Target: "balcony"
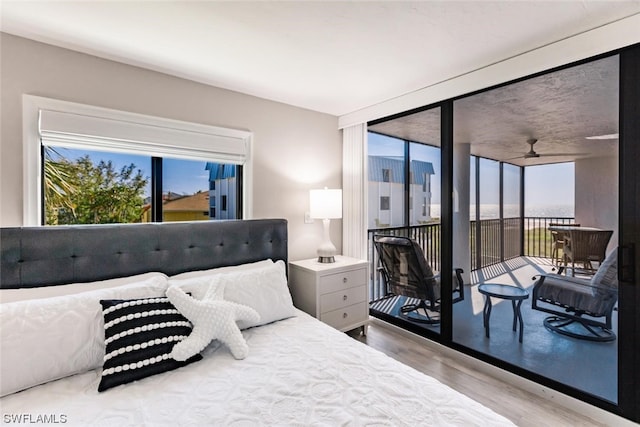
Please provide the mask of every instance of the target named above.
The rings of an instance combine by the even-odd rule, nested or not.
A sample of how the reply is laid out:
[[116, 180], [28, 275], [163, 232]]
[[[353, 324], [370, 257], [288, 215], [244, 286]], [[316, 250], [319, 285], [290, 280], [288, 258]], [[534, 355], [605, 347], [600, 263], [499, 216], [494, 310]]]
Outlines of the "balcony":
[[[512, 311], [507, 301], [494, 300], [494, 309], [491, 318], [491, 339], [485, 338], [482, 313], [484, 298], [477, 290], [478, 284], [488, 281], [518, 286], [531, 291], [534, 275], [551, 272], [556, 266], [551, 258], [552, 250], [552, 237], [548, 227], [550, 223], [574, 223], [573, 217], [526, 217], [472, 221], [470, 225], [470, 241], [471, 263], [470, 282], [465, 285], [465, 300], [453, 305], [453, 340], [468, 348], [551, 379], [569, 387], [584, 391], [611, 402], [617, 402], [617, 390], [615, 381], [606, 381], [602, 378], [617, 378], [617, 341], [605, 344], [573, 339], [550, 332], [542, 324], [547, 314], [532, 310], [530, 298], [521, 305], [524, 324], [524, 336], [522, 344], [518, 344], [518, 335], [512, 331]], [[373, 244], [373, 237], [380, 235], [405, 236], [416, 240], [422, 248], [428, 261], [435, 270], [440, 270], [440, 223], [426, 225], [373, 229], [368, 230], [370, 270], [370, 302], [383, 299], [386, 292], [379, 269], [379, 260]], [[399, 307], [404, 302], [399, 302], [394, 305], [386, 305], [382, 311], [371, 310], [372, 315], [418, 333], [421, 329], [439, 333], [439, 325], [427, 325], [406, 321], [399, 316]], [[617, 331], [617, 311], [613, 311], [613, 329]], [[596, 376], [589, 374], [595, 371], [600, 373]], [[590, 357], [579, 357], [586, 354]]]
[[[550, 223], [568, 224], [574, 222], [574, 217], [525, 217], [521, 223], [520, 218], [490, 219], [470, 222], [470, 234], [471, 272], [505, 261], [521, 256], [543, 258], [550, 260], [552, 252], [552, 237], [548, 227]], [[373, 236], [381, 235], [409, 237], [417, 241], [420, 245], [429, 263], [434, 270], [440, 271], [440, 234], [441, 230], [440, 223], [403, 227], [368, 229], [368, 253], [372, 275], [370, 283], [370, 300], [374, 301], [384, 296], [386, 292], [378, 270], [379, 262], [378, 256], [373, 246]]]

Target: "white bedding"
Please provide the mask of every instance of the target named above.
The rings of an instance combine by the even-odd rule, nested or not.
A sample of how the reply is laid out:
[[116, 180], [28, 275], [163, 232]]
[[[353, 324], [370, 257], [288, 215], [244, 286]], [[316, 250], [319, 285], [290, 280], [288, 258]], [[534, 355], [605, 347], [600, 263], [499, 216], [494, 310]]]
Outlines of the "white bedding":
[[339, 425], [420, 426], [489, 426], [512, 425], [508, 420], [452, 389], [323, 324], [300, 311], [296, 317], [242, 331], [249, 347], [249, 356], [243, 360], [235, 360], [226, 347], [221, 347], [215, 342], [205, 350], [203, 360], [181, 368], [99, 393], [100, 369], [54, 381], [0, 399], [0, 408], [3, 423], [16, 422], [15, 416], [29, 416], [22, 423], [47, 416], [51, 420], [66, 421], [65, 425], [94, 426], [149, 426], [204, 425], [227, 426]]

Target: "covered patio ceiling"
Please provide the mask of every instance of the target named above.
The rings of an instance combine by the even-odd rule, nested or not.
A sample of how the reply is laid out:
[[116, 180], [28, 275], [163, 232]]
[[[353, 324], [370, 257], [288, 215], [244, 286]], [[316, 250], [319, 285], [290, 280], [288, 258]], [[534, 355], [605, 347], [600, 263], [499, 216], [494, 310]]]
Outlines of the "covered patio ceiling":
[[[586, 139], [595, 136], [618, 134], [619, 64], [618, 56], [612, 56], [504, 86], [456, 100], [454, 104], [454, 143], [471, 143], [471, 154], [522, 166], [526, 166], [573, 161], [577, 159], [617, 155], [618, 140], [617, 136], [607, 139]], [[440, 112], [437, 108], [423, 111], [369, 126], [370, 131], [407, 140], [440, 146]], [[523, 157], [530, 150], [529, 139], [537, 139], [533, 149], [540, 157]]]

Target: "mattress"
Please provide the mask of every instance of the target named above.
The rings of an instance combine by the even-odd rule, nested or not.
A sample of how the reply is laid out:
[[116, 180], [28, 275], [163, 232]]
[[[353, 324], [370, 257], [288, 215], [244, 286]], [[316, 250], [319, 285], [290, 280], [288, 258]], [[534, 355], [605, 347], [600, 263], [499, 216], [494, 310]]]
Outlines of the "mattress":
[[227, 426], [403, 426], [504, 426], [513, 424], [505, 418], [447, 386], [335, 330], [302, 312], [295, 317], [244, 330], [243, 334], [249, 346], [249, 356], [243, 360], [234, 359], [227, 348], [214, 341], [203, 353], [203, 360], [178, 369], [98, 393], [97, 388], [100, 381], [100, 369], [50, 382], [0, 399], [3, 423], [29, 423], [42, 420], [73, 426], [199, 426], [204, 425]]

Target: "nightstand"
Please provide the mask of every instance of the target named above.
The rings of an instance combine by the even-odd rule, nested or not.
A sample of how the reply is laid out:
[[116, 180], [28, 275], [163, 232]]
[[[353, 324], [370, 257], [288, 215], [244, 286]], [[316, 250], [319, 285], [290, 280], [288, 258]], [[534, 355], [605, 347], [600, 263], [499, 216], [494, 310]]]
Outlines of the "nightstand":
[[333, 327], [343, 332], [362, 327], [362, 331], [366, 336], [369, 313], [367, 277], [368, 261], [342, 256], [336, 256], [336, 263], [320, 263], [315, 259], [289, 262], [289, 286], [295, 306]]

